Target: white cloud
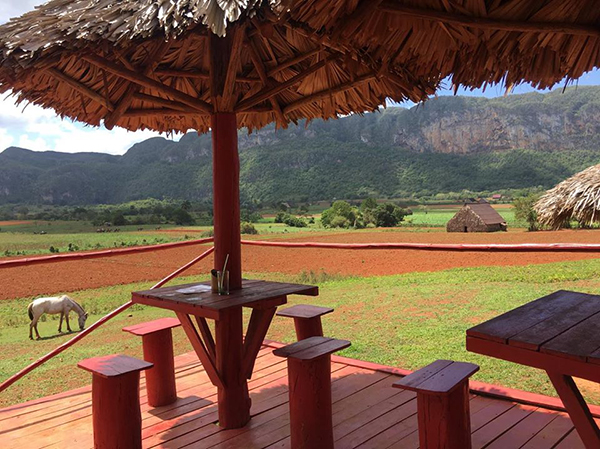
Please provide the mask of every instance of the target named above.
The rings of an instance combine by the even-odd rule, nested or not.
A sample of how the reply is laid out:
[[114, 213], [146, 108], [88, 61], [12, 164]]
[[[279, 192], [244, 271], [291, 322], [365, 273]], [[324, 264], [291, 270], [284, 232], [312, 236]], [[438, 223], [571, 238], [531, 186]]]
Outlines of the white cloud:
[[[129, 132], [123, 129], [115, 127], [112, 131], [102, 128], [87, 127], [82, 124], [58, 118], [53, 110], [48, 110], [29, 104], [14, 105], [14, 97], [0, 97], [0, 152], [10, 146], [18, 146], [35, 151], [86, 152], [97, 152], [113, 154], [122, 154], [135, 143], [159, 134], [148, 131]], [[41, 4], [45, 0], [0, 0], [0, 24], [6, 22], [9, 18], [16, 17], [32, 9], [37, 5]]]

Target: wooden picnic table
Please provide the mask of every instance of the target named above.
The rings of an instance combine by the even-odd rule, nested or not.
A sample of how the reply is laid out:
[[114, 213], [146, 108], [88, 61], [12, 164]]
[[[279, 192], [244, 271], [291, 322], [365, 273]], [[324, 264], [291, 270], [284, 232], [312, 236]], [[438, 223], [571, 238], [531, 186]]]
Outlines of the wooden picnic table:
[[[305, 285], [253, 280], [244, 280], [241, 289], [233, 291], [228, 295], [219, 295], [211, 292], [210, 283], [198, 283], [181, 285], [131, 293], [133, 303], [149, 305], [174, 311], [179, 319], [185, 332], [211, 381], [218, 389], [218, 402], [219, 424], [225, 428], [242, 428], [250, 419], [250, 401], [247, 381], [251, 378], [256, 358], [274, 315], [277, 307], [287, 302], [287, 295], [294, 294], [314, 296], [318, 295], [318, 287]], [[243, 306], [252, 309], [245, 339], [243, 336]], [[215, 334], [214, 339], [207, 318], [215, 321]]]
[[561, 290], [531, 302], [467, 330], [466, 347], [470, 351], [545, 370], [571, 418], [586, 448], [600, 449], [600, 432], [586, 403], [573, 380], [573, 376], [600, 383], [600, 296]]

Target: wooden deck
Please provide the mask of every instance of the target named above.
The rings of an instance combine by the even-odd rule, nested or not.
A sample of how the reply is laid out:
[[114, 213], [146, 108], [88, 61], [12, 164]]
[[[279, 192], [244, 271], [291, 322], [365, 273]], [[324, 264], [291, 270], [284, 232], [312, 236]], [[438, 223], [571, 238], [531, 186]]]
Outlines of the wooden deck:
[[[249, 384], [252, 400], [252, 420], [245, 428], [225, 431], [217, 426], [216, 392], [194, 354], [190, 353], [175, 358], [179, 400], [172, 405], [151, 409], [146, 402], [145, 381], [142, 375], [141, 394], [144, 447], [191, 448], [285, 448], [290, 446], [286, 361], [272, 355], [273, 347], [262, 346], [253, 377]], [[346, 360], [334, 357], [332, 368], [333, 420], [336, 448], [418, 448], [418, 441], [415, 393], [391, 388], [398, 375], [355, 366]], [[56, 448], [75, 447], [79, 449], [92, 447], [91, 402], [90, 386], [0, 410], [0, 445], [4, 448]], [[583, 446], [568, 416], [563, 413], [529, 405], [472, 395], [471, 402], [473, 448], [577, 449]]]

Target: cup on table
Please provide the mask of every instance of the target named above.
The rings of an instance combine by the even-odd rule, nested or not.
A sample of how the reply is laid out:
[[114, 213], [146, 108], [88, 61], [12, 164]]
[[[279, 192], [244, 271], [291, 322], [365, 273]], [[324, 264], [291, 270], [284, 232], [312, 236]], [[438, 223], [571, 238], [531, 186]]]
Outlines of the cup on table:
[[218, 271], [217, 274], [217, 278], [218, 294], [221, 295], [228, 295], [229, 293], [229, 271], [227, 270], [225, 271]]

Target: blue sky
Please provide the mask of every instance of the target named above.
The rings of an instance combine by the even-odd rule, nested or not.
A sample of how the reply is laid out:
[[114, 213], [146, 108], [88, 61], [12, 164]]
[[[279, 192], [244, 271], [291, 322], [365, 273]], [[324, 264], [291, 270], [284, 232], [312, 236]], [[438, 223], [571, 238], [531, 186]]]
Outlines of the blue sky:
[[[87, 127], [81, 124], [57, 118], [52, 110], [44, 110], [36, 106], [14, 105], [14, 99], [10, 97], [0, 97], [0, 152], [11, 145], [38, 151], [51, 151], [72, 152], [89, 151], [116, 154], [122, 154], [135, 143], [157, 135], [151, 131], [131, 132], [116, 128], [111, 131], [101, 128]], [[6, 22], [9, 18], [21, 15], [44, 1], [42, 0], [0, 0], [0, 24]], [[481, 96], [490, 98], [505, 95], [505, 89], [500, 86], [490, 86], [484, 91], [459, 89], [458, 95]], [[600, 71], [595, 70], [582, 76], [576, 84], [581, 85], [600, 85]], [[521, 85], [515, 87], [511, 95], [520, 94], [535, 91], [529, 85]], [[437, 95], [454, 95], [450, 85], [446, 82], [446, 88], [439, 91]], [[399, 106], [410, 107], [412, 103]]]

